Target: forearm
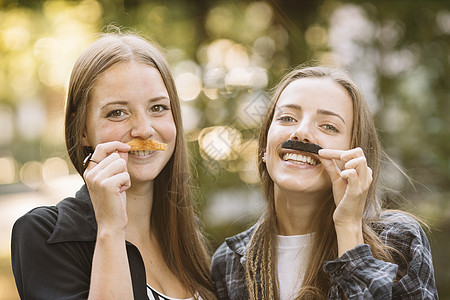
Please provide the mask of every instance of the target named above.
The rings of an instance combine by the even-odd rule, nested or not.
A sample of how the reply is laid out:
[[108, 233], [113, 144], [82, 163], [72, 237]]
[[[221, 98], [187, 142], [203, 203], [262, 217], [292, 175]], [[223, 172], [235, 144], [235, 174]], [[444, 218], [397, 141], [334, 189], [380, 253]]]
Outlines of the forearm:
[[125, 239], [125, 234], [122, 230], [117, 231], [99, 230], [97, 236], [97, 240], [94, 253], [92, 267], [89, 299], [133, 299], [133, 291], [131, 277], [126, 248]]
[[352, 249], [359, 245], [363, 244], [364, 242], [362, 230], [362, 224], [357, 222], [356, 223], [346, 224], [335, 224], [335, 228], [337, 237], [338, 249], [338, 257], [340, 257], [347, 251]]

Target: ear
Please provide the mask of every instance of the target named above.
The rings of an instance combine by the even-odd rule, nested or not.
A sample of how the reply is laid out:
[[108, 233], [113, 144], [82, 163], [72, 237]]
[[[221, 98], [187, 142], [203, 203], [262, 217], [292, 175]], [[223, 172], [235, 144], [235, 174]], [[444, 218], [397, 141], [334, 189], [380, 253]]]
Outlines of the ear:
[[86, 134], [86, 130], [85, 132], [84, 130], [82, 140], [82, 145], [86, 147], [91, 147], [91, 144], [90, 144]]

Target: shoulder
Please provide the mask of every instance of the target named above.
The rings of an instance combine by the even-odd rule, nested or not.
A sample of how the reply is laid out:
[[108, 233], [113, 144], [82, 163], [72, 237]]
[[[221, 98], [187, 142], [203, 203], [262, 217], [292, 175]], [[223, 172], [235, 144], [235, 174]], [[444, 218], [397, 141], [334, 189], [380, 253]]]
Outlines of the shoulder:
[[220, 299], [248, 299], [247, 289], [245, 279], [245, 262], [247, 249], [256, 225], [241, 233], [226, 239], [217, 249], [213, 256], [211, 266], [211, 277], [215, 284], [219, 300]]
[[393, 210], [387, 210], [382, 212], [378, 221], [373, 223], [373, 226], [377, 229], [383, 231], [398, 231], [402, 232], [407, 231], [420, 231], [422, 228], [417, 219], [412, 215], [404, 212]]
[[400, 245], [411, 247], [415, 244], [422, 244], [429, 248], [429, 243], [425, 232], [417, 219], [413, 216], [407, 213], [396, 211], [387, 210], [382, 213], [379, 221], [372, 223], [372, 226], [384, 243], [393, 246], [397, 248]]
[[11, 235], [11, 255], [13, 263], [13, 267], [17, 265], [16, 260], [23, 259], [24, 256], [29, 257], [36, 256], [39, 251], [46, 248], [49, 240], [54, 231], [58, 217], [57, 208], [54, 206], [48, 206], [44, 207], [39, 207], [32, 210], [21, 217], [14, 223]]
[[226, 265], [229, 260], [229, 257], [233, 255], [233, 253], [226, 244], [224, 241], [217, 249], [213, 255], [211, 261], [211, 270], [214, 276], [215, 271], [216, 272], [220, 272], [220, 270], [224, 270]]
[[24, 236], [19, 240], [30, 238], [34, 240], [39, 237], [45, 238], [50, 243], [70, 241], [90, 241], [95, 240], [96, 228], [95, 217], [86, 188], [84, 186], [77, 193], [75, 197], [69, 197], [61, 201], [55, 206], [46, 206], [38, 207], [30, 211], [18, 219], [13, 226], [13, 237]]
[[223, 242], [215, 251], [212, 257], [212, 259], [213, 261], [225, 256], [231, 252], [232, 252], [227, 245], [226, 242]]
[[35, 208], [19, 218], [14, 224], [13, 229], [13, 236], [18, 233], [22, 232], [28, 235], [35, 233], [39, 233], [44, 234], [50, 236], [54, 229], [57, 221], [58, 215], [58, 211], [56, 206], [44, 206]]
[[212, 263], [213, 265], [228, 261], [231, 256], [243, 257], [247, 250], [248, 244], [249, 244], [256, 225], [253, 225], [252, 227], [238, 234], [228, 238], [218, 247], [214, 254], [212, 258]]
[[236, 235], [226, 238], [225, 242], [218, 248], [217, 252], [221, 253], [225, 253], [228, 251], [230, 251], [237, 254], [242, 256], [245, 255], [247, 248], [249, 244], [254, 231], [257, 225], [256, 223], [255, 225], [254, 225], [248, 229]]

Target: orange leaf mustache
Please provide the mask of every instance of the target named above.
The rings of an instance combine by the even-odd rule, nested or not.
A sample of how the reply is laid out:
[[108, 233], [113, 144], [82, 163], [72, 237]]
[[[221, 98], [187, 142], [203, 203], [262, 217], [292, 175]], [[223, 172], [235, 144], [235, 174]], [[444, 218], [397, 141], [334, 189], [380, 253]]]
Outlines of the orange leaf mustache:
[[131, 146], [131, 147], [130, 151], [145, 150], [149, 150], [154, 151], [158, 150], [161, 151], [165, 151], [167, 148], [167, 144], [149, 139], [145, 140], [139, 139], [134, 139], [127, 143], [127, 144]]

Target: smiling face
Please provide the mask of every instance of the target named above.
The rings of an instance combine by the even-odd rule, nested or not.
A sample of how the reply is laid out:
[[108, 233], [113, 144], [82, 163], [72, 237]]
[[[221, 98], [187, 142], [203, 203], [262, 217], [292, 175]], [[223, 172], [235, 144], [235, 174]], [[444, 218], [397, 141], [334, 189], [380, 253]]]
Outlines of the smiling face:
[[281, 144], [288, 139], [318, 144], [324, 148], [345, 150], [350, 148], [353, 122], [353, 104], [348, 92], [339, 84], [328, 78], [317, 78], [312, 77], [298, 79], [292, 82], [283, 90], [276, 104], [273, 118], [267, 135], [266, 162], [267, 171], [274, 182], [275, 192], [284, 190], [294, 192], [314, 192], [322, 194], [329, 191], [331, 187], [330, 178], [322, 166], [316, 154], [281, 148]]
[[136, 62], [121, 62], [111, 67], [98, 77], [91, 92], [89, 101], [85, 134], [83, 138], [83, 145], [95, 148], [98, 144], [113, 141], [118, 141], [126, 143], [134, 139], [150, 139], [167, 144], [167, 151], [129, 151], [127, 167], [132, 183], [149, 181], [154, 179], [161, 171], [168, 162], [174, 151], [176, 136], [176, 128], [171, 110], [171, 102], [166, 87], [158, 70], [151, 66]]

